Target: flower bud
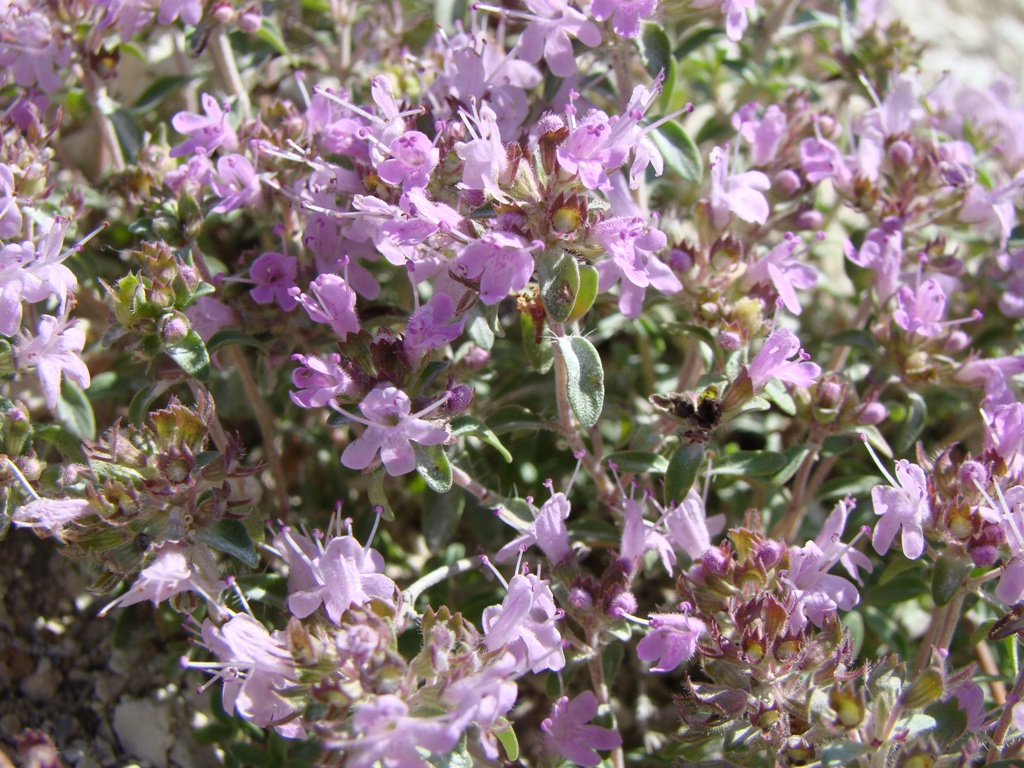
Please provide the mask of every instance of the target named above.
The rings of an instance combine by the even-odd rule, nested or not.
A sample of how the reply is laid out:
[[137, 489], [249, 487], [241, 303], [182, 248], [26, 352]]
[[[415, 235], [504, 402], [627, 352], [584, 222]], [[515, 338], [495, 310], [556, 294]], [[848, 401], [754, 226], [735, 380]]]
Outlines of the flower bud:
[[865, 704], [860, 695], [859, 697], [850, 685], [841, 687], [834, 687], [829, 694], [829, 704], [836, 712], [836, 719], [835, 724], [848, 729], [856, 728], [862, 723], [865, 715]]
[[727, 575], [729, 568], [729, 560], [719, 549], [712, 547], [705, 551], [701, 556], [700, 561], [703, 567], [707, 572], [719, 577], [723, 577]]
[[581, 586], [575, 586], [569, 589], [568, 598], [569, 604], [577, 611], [583, 612], [591, 610], [594, 604], [593, 596], [590, 591]]
[[940, 671], [934, 668], [930, 668], [923, 671], [904, 692], [901, 697], [901, 702], [905, 708], [913, 710], [924, 708], [929, 704], [940, 699], [944, 691], [944, 684], [943, 677]]
[[212, 8], [211, 13], [212, 18], [219, 24], [226, 25], [232, 22], [235, 12], [230, 2], [216, 2]]
[[791, 198], [797, 194], [800, 190], [802, 183], [800, 176], [794, 171], [790, 169], [786, 169], [777, 174], [773, 181], [773, 188], [782, 198], [787, 199]]
[[448, 389], [449, 398], [446, 404], [446, 409], [449, 415], [460, 413], [468, 408], [474, 399], [475, 393], [472, 387], [464, 384], [457, 384]]
[[781, 559], [784, 548], [782, 544], [773, 540], [768, 540], [760, 543], [757, 547], [755, 554], [756, 558], [766, 570], [770, 569], [776, 565]]
[[626, 614], [631, 614], [635, 612], [637, 608], [637, 601], [633, 594], [627, 590], [623, 590], [608, 601], [607, 606], [607, 614], [613, 618], [620, 618]]
[[188, 334], [190, 330], [188, 320], [175, 314], [165, 319], [160, 329], [160, 333], [162, 338], [165, 343], [173, 343], [185, 338]]
[[254, 34], [260, 30], [262, 23], [262, 16], [259, 4], [253, 4], [243, 9], [239, 17], [239, 27], [245, 32], [249, 34]]
[[827, 379], [820, 382], [817, 391], [819, 406], [829, 409], [833, 409], [837, 408], [843, 403], [845, 387], [840, 382], [833, 379]]
[[944, 353], [950, 355], [960, 352], [969, 346], [971, 341], [970, 337], [965, 332], [958, 330], [954, 330], [948, 336], [943, 346]]
[[793, 222], [796, 229], [801, 230], [816, 230], [820, 229], [824, 222], [822, 214], [815, 210], [805, 210], [797, 214], [794, 218]]
[[693, 258], [691, 254], [680, 248], [673, 248], [670, 252], [667, 263], [673, 271], [684, 273], [689, 271], [693, 265]]
[[865, 425], [877, 425], [886, 419], [888, 415], [888, 409], [880, 403], [877, 402], [865, 403], [861, 408], [857, 418], [857, 423]]
[[718, 336], [718, 342], [722, 349], [728, 352], [733, 352], [739, 350], [743, 345], [743, 339], [741, 335], [733, 331], [721, 331]]
[[900, 139], [893, 142], [889, 149], [889, 158], [893, 168], [898, 173], [903, 173], [912, 166], [914, 158], [914, 150], [910, 143], [905, 140]]
[[966, 490], [970, 489], [973, 494], [979, 484], [983, 487], [987, 485], [989, 477], [988, 471], [985, 465], [973, 460], [967, 460], [962, 463], [960, 469], [960, 479]]

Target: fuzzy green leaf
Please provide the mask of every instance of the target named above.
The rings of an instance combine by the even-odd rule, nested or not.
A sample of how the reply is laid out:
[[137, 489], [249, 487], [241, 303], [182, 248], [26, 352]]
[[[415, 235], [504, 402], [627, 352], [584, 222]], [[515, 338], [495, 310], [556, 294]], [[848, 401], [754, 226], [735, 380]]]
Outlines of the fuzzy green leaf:
[[557, 339], [559, 351], [563, 358], [566, 367], [568, 379], [568, 398], [573, 411], [582, 426], [589, 428], [596, 424], [603, 408], [604, 394], [604, 372], [599, 354], [592, 344], [584, 337], [574, 336]]

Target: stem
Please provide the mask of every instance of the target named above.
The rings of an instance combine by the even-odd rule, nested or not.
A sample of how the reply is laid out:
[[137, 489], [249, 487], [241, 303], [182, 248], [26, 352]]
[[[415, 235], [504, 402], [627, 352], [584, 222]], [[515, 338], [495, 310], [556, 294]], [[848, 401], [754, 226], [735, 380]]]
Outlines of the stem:
[[[993, 732], [993, 741], [997, 747], [1002, 747], [1012, 721], [1012, 707], [1024, 697], [1024, 665], [1021, 665], [1016, 682], [1012, 691], [1006, 699], [1006, 704], [1003, 709], [1001, 716]], [[989, 763], [995, 757], [996, 749], [989, 753]]]
[[242, 110], [243, 116], [248, 118], [251, 112], [251, 105], [248, 93], [242, 82], [240, 74], [226, 30], [222, 27], [218, 27], [211, 37], [208, 45], [217, 71], [221, 77], [228, 92], [237, 98]]
[[930, 625], [924, 640], [921, 644], [909, 679], [915, 679], [931, 661], [933, 649], [947, 649], [954, 633], [960, 618], [961, 609], [968, 590], [961, 587], [948, 604], [933, 614]]
[[450, 577], [455, 576], [480, 566], [481, 560], [479, 556], [463, 558], [449, 565], [441, 567], [423, 576], [403, 591], [404, 598], [411, 605], [423, 592]]
[[808, 495], [807, 492], [812, 469], [817, 461], [822, 444], [822, 440], [818, 439], [813, 442], [810, 451], [800, 465], [793, 486], [792, 497], [781, 520], [775, 525], [769, 533], [770, 538], [781, 538], [788, 542], [795, 538], [798, 533], [807, 512], [807, 506], [804, 502]]
[[268, 465], [275, 482], [275, 489], [280, 513], [284, 518], [288, 517], [290, 509], [286, 477], [284, 472], [281, 455], [277, 448], [274, 439], [276, 433], [274, 415], [259, 390], [251, 369], [241, 349], [237, 346], [230, 346], [227, 351], [232, 362], [238, 371], [243, 388], [252, 406], [261, 435]]
[[[591, 650], [588, 660], [588, 667], [598, 702], [602, 705], [609, 705], [609, 712], [612, 718], [612, 725], [617, 728], [614, 715], [610, 706], [610, 697], [608, 687], [605, 679], [601, 653], [594, 633], [590, 632], [587, 638], [587, 642]], [[623, 748], [620, 746], [612, 749], [610, 756], [614, 768], [624, 768], [625, 764]]]
[[104, 85], [98, 82], [92, 73], [86, 68], [84, 80], [86, 95], [95, 119], [100, 138], [101, 148], [101, 164], [104, 157], [109, 158], [111, 169], [115, 172], [125, 171], [126, 165], [114, 126], [109, 116], [100, 105], [109, 99]]
[[500, 500], [502, 497], [497, 493], [487, 488], [472, 478], [464, 470], [452, 464], [453, 482], [458, 485], [470, 493], [475, 497], [483, 504], [487, 504], [492, 501]]
[[[226, 455], [228, 448], [228, 439], [227, 434], [219, 418], [219, 415], [214, 406], [209, 425], [210, 437], [220, 453]], [[193, 394], [194, 399], [198, 402], [202, 393], [209, 397], [209, 392], [204, 388], [200, 382], [189, 376], [187, 383]]]
[[992, 678], [989, 684], [990, 693], [995, 704], [1002, 707], [1006, 704], [1007, 694], [1006, 687], [1000, 678], [1001, 673], [996, 663], [990, 647], [985, 640], [973, 647], [981, 671]]

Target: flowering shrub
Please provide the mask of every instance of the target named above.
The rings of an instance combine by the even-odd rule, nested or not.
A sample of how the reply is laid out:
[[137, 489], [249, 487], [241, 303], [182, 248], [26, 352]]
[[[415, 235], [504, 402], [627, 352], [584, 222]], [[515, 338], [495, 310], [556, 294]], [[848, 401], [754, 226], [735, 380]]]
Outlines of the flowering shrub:
[[[223, 709], [253, 726], [210, 737], [263, 763], [394, 767], [456, 764], [945, 766], [1024, 761], [1024, 675], [1017, 648], [1024, 596], [1024, 407], [1016, 377], [1024, 371], [1024, 231], [1015, 224], [1024, 174], [1023, 112], [1005, 86], [982, 90], [915, 70], [919, 49], [901, 25], [861, 2], [530, 0], [500, 4], [107, 0], [11, 0], [0, 8], [0, 529], [30, 527], [90, 571], [104, 610], [178, 612], [194, 642], [181, 662], [193, 683], [221, 686]], [[281, 739], [315, 745], [290, 754]]]

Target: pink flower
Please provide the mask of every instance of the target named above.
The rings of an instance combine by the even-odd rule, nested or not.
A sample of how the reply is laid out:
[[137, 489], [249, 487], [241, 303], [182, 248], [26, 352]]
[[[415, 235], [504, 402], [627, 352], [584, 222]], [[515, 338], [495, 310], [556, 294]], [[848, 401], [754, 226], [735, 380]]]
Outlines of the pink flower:
[[670, 507], [665, 516], [665, 525], [668, 530], [670, 539], [677, 548], [687, 553], [692, 560], [697, 560], [712, 547], [711, 538], [721, 532], [725, 525], [725, 516], [720, 514], [707, 518], [703, 500], [695, 490], [690, 489], [682, 503]]
[[591, 12], [597, 21], [603, 21], [611, 17], [614, 31], [620, 36], [626, 38], [634, 38], [638, 36], [640, 29], [640, 20], [650, 18], [656, 10], [658, 5], [658, 0], [593, 0], [591, 7]]
[[[754, 392], [760, 391], [773, 378], [805, 387], [812, 385], [821, 372], [820, 365], [805, 361], [809, 358], [800, 347], [799, 339], [788, 328], [780, 327], [773, 332], [750, 364], [748, 371]], [[799, 361], [789, 361], [796, 353]]]
[[592, 231], [593, 239], [605, 249], [610, 258], [598, 263], [599, 291], [604, 293], [619, 283], [619, 308], [627, 317], [638, 318], [642, 312], [647, 286], [653, 286], [665, 294], [675, 293], [682, 289], [682, 284], [670, 269], [652, 253], [664, 248], [668, 241], [664, 233], [646, 223], [640, 216], [612, 218], [596, 224]]
[[798, 263], [794, 257], [794, 253], [801, 243], [800, 237], [788, 232], [783, 240], [760, 259], [748, 267], [742, 282], [743, 287], [748, 288], [770, 282], [775, 288], [787, 309], [795, 315], [800, 315], [802, 310], [795, 289], [799, 288], [806, 289], [814, 287], [817, 282], [817, 274], [814, 269], [806, 265]]
[[232, 153], [238, 146], [237, 135], [227, 119], [228, 103], [221, 105], [209, 94], [204, 93], [200, 99], [206, 116], [182, 111], [174, 115], [171, 122], [174, 129], [188, 138], [182, 143], [171, 149], [170, 156], [175, 157], [184, 157], [199, 152], [209, 155], [218, 149]]
[[512, 559], [532, 545], [538, 545], [552, 564], [556, 566], [563, 562], [571, 553], [566, 523], [571, 507], [565, 493], [557, 492], [552, 495], [535, 514], [535, 520], [522, 534], [506, 545], [495, 555], [495, 561], [502, 562]]
[[466, 278], [480, 279], [480, 297], [483, 304], [492, 305], [498, 303], [512, 291], [518, 291], [525, 288], [534, 271], [534, 260], [530, 250], [522, 239], [515, 235], [498, 232], [492, 232], [464, 247], [456, 259], [456, 266]]
[[54, 535], [60, 538], [63, 526], [89, 512], [90, 504], [87, 500], [79, 499], [59, 499], [37, 498], [15, 509], [11, 519], [12, 523], [19, 527], [42, 529], [50, 535]]
[[924, 526], [931, 523], [932, 514], [927, 489], [927, 480], [924, 472], [920, 467], [905, 460], [899, 460], [896, 466], [896, 475], [900, 488], [877, 486], [871, 491], [875, 514], [882, 517], [876, 524], [872, 542], [875, 550], [880, 554], [886, 554], [897, 532], [902, 528], [902, 550], [909, 559], [917, 559], [923, 554], [925, 547]]
[[451, 297], [443, 293], [435, 293], [427, 303], [416, 310], [409, 319], [404, 337], [404, 345], [409, 362], [415, 367], [421, 363], [425, 354], [430, 351], [444, 346], [454, 341], [461, 333], [466, 322], [466, 316], [450, 324], [455, 308]]
[[570, 701], [566, 696], [561, 697], [553, 706], [549, 717], [540, 724], [545, 734], [545, 741], [551, 751], [561, 755], [575, 765], [591, 768], [600, 764], [601, 759], [596, 750], [607, 750], [622, 746], [622, 737], [616, 730], [588, 724], [598, 713], [598, 703], [596, 695], [588, 689]]
[[670, 672], [696, 652], [698, 640], [706, 633], [707, 629], [704, 622], [696, 618], [677, 613], [671, 614], [651, 614], [648, 634], [637, 644], [637, 654], [642, 661], [657, 661], [657, 665], [651, 668], [651, 672]]
[[350, 334], [357, 334], [360, 328], [355, 306], [357, 297], [355, 292], [342, 277], [327, 273], [319, 276], [309, 284], [309, 294], [302, 293], [297, 286], [289, 289], [289, 294], [300, 302], [313, 321], [329, 325], [340, 337], [343, 342]]
[[339, 353], [330, 353], [325, 359], [315, 356], [293, 355], [292, 359], [302, 364], [293, 371], [292, 377], [293, 383], [297, 390], [288, 393], [295, 404], [303, 408], [319, 408], [335, 401], [338, 396], [352, 397], [357, 395], [359, 388], [350, 373], [343, 366]]
[[716, 147], [711, 151], [709, 162], [711, 170], [711, 190], [709, 205], [712, 222], [717, 229], [724, 229], [728, 224], [730, 211], [744, 221], [761, 224], [765, 223], [770, 212], [770, 208], [767, 200], [760, 190], [768, 190], [772, 186], [767, 176], [759, 170], [736, 174], [729, 174], [726, 152], [721, 148]]
[[253, 300], [260, 304], [270, 304], [276, 300], [283, 311], [288, 312], [297, 307], [297, 300], [288, 292], [294, 287], [297, 268], [297, 258], [274, 252], [268, 252], [256, 259], [250, 267], [250, 277], [257, 286], [249, 291]]
[[22, 226], [22, 214], [16, 198], [14, 177], [9, 165], [0, 164], [0, 238], [9, 239], [14, 239], [20, 234]]
[[290, 530], [286, 528], [274, 540], [290, 568], [288, 607], [293, 615], [301, 619], [308, 617], [322, 605], [331, 621], [336, 625], [340, 624], [342, 614], [353, 606], [360, 606], [375, 599], [390, 603], [396, 591], [396, 584], [383, 574], [384, 560], [376, 550], [364, 548], [352, 535], [332, 538], [323, 550], [306, 537], [293, 537]]
[[577, 70], [570, 35], [574, 36], [586, 45], [593, 47], [601, 44], [601, 33], [597, 26], [578, 10], [568, 4], [567, 0], [523, 0], [531, 14], [523, 14], [531, 20], [519, 37], [519, 59], [536, 64], [543, 56], [553, 74], [559, 77], [573, 76]]
[[175, 595], [185, 591], [198, 591], [209, 595], [225, 589], [226, 583], [220, 581], [211, 583], [202, 578], [187, 557], [188, 547], [175, 544], [167, 544], [159, 549], [156, 557], [151, 564], [140, 572], [130, 589], [105, 607], [99, 614], [103, 615], [116, 606], [124, 607], [149, 600], [155, 605]]
[[85, 343], [85, 332], [76, 325], [68, 325], [68, 316], [55, 317], [46, 314], [40, 320], [36, 337], [19, 336], [14, 347], [15, 361], [18, 369], [34, 368], [40, 380], [47, 406], [52, 409], [56, 407], [60, 394], [62, 374], [83, 388], [88, 388], [91, 380], [89, 370], [80, 357]]
[[213, 213], [224, 214], [242, 207], [256, 199], [260, 192], [260, 180], [251, 162], [242, 155], [232, 154], [219, 158], [217, 162], [217, 171], [210, 180], [214, 193], [221, 197], [221, 201], [212, 209]]
[[439, 162], [439, 151], [427, 136], [418, 131], [409, 131], [392, 141], [390, 147], [391, 157], [381, 162], [377, 169], [381, 179], [390, 184], [404, 186], [402, 188], [425, 187], [429, 181], [430, 174]]
[[440, 445], [447, 440], [448, 434], [445, 429], [434, 425], [420, 418], [439, 407], [446, 400], [442, 399], [416, 414], [410, 414], [411, 402], [407, 395], [395, 387], [387, 385], [379, 385], [367, 395], [359, 406], [364, 418], [346, 414], [355, 421], [367, 427], [362, 435], [347, 446], [341, 457], [341, 463], [351, 469], [362, 470], [369, 466], [379, 452], [381, 460], [388, 474], [395, 476], [414, 471], [416, 464], [415, 452], [412, 446], [413, 442], [423, 445]]
[[410, 715], [408, 704], [396, 695], [385, 694], [360, 703], [355, 709], [352, 719], [353, 738], [327, 743], [329, 747], [345, 749], [344, 765], [350, 768], [370, 768], [378, 764], [391, 768], [428, 768], [432, 764], [427, 762], [420, 750], [441, 755], [451, 752], [459, 741], [460, 733], [442, 717], [418, 717]]
[[519, 672], [531, 671], [536, 674], [546, 670], [559, 671], [566, 665], [557, 624], [564, 614], [556, 607], [548, 581], [539, 579], [534, 573], [514, 576], [509, 582], [507, 594], [500, 606], [490, 606], [484, 609], [482, 620], [485, 636], [484, 644], [489, 652], [505, 648], [516, 656]]
[[[206, 618], [202, 627], [202, 636], [207, 648], [221, 659], [223, 666], [219, 674], [224, 680], [222, 697], [224, 709], [228, 712], [234, 711], [259, 727], [276, 726], [298, 714], [296, 705], [281, 695], [280, 691], [295, 681], [296, 676], [293, 660], [279, 632], [272, 636], [262, 624], [246, 614], [235, 614], [219, 628]], [[301, 735], [301, 732], [285, 731], [283, 735]]]

